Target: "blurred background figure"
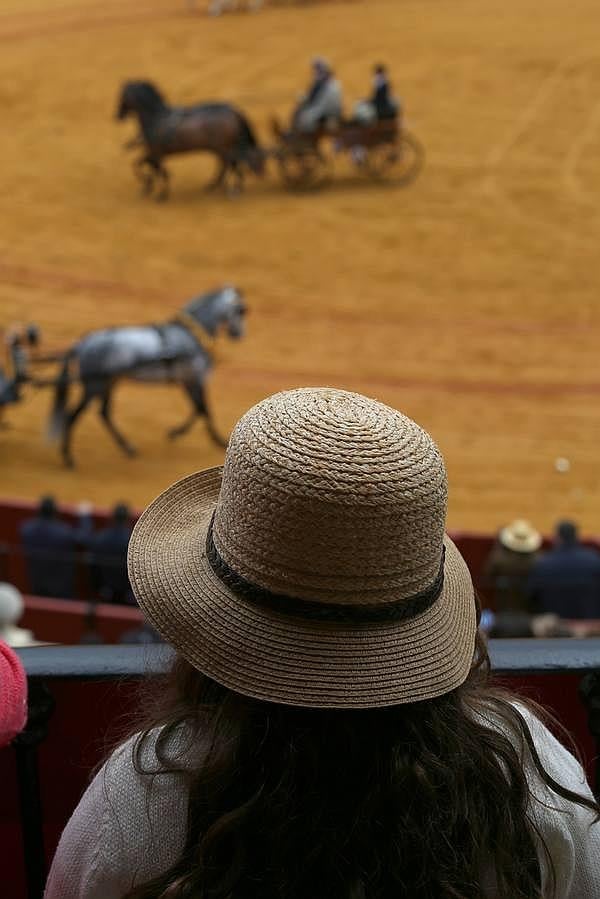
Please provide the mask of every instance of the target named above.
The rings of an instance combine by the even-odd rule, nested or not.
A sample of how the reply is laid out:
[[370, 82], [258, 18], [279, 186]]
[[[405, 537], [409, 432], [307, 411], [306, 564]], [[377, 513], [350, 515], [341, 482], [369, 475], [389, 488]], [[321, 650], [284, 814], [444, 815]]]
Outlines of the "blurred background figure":
[[86, 546], [91, 537], [93, 529], [90, 503], [81, 503], [78, 508], [80, 519], [76, 527], [60, 520], [54, 497], [46, 496], [41, 499], [36, 516], [24, 522], [20, 530], [21, 541], [23, 546], [30, 589], [33, 594], [58, 598], [73, 598], [75, 594], [76, 552], [78, 546]]
[[549, 614], [543, 615], [531, 615], [522, 611], [505, 611], [497, 614], [485, 609], [486, 616], [482, 615], [481, 629], [491, 638], [497, 639], [518, 638], [552, 638], [577, 636], [567, 622], [562, 621], [558, 616]]
[[484, 582], [487, 594], [498, 614], [509, 612], [529, 613], [531, 609], [528, 581], [530, 572], [537, 558], [542, 541], [541, 535], [527, 520], [517, 519], [500, 531], [496, 542], [484, 566]]
[[129, 507], [123, 503], [119, 503], [113, 509], [111, 525], [91, 536], [89, 545], [90, 553], [89, 557], [92, 586], [103, 602], [133, 604], [134, 600], [129, 583], [127, 571], [127, 549], [131, 532], [131, 515]]
[[583, 546], [579, 540], [577, 524], [565, 519], [557, 524], [553, 548], [541, 556], [532, 567], [529, 580], [529, 589], [534, 609], [541, 613], [550, 613], [566, 619], [600, 619], [600, 553], [596, 550]]
[[26, 676], [22, 664], [11, 648], [0, 640], [0, 748], [8, 745], [21, 730], [25, 727], [27, 715], [27, 685]]
[[0, 583], [0, 640], [13, 647], [20, 647], [34, 644], [36, 642], [32, 631], [19, 627], [17, 622], [21, 619], [24, 609], [24, 604], [22, 595], [18, 589], [9, 583]]
[[161, 637], [146, 620], [141, 625], [124, 632], [119, 639], [120, 644], [152, 644], [164, 642]]

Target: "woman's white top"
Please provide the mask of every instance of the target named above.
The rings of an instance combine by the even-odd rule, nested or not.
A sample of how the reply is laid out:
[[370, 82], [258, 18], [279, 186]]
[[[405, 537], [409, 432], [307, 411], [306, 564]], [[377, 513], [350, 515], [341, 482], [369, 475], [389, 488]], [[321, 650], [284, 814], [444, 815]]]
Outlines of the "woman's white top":
[[[44, 899], [121, 899], [128, 890], [161, 874], [177, 861], [184, 847], [187, 822], [187, 791], [182, 774], [140, 775], [133, 769], [132, 754], [134, 737], [113, 753], [88, 788], [64, 830], [54, 859]], [[558, 881], [556, 899], [600, 899], [600, 823], [594, 824], [592, 812], [553, 793], [538, 777], [525, 750], [523, 762], [529, 774], [533, 796], [530, 813], [545, 841], [554, 863]], [[575, 793], [593, 798], [579, 763], [536, 718], [520, 706], [527, 720], [543, 766], [554, 779]], [[156, 766], [152, 741], [148, 741], [144, 756], [145, 767]], [[540, 852], [544, 880], [543, 856]]]

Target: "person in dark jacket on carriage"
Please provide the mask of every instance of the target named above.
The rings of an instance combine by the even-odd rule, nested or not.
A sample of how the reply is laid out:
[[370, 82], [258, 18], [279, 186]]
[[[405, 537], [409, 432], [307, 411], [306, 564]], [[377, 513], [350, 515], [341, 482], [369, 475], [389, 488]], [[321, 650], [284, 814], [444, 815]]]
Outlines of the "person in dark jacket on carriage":
[[369, 99], [360, 101], [356, 105], [354, 112], [354, 121], [361, 124], [369, 124], [376, 121], [398, 119], [401, 114], [401, 106], [398, 100], [392, 96], [390, 83], [386, 67], [380, 63], [374, 66], [374, 73], [372, 93]]
[[40, 332], [36, 325], [31, 324], [24, 329], [17, 328], [9, 330], [5, 338], [7, 365], [7, 371], [0, 364], [0, 428], [5, 426], [1, 419], [2, 411], [5, 406], [17, 403], [21, 400], [21, 386], [30, 380], [28, 372], [31, 351], [37, 347], [40, 339]]
[[400, 112], [400, 105], [396, 98], [392, 96], [390, 83], [386, 67], [378, 63], [374, 68], [373, 94], [371, 100], [375, 110], [377, 119], [387, 119], [396, 118]]

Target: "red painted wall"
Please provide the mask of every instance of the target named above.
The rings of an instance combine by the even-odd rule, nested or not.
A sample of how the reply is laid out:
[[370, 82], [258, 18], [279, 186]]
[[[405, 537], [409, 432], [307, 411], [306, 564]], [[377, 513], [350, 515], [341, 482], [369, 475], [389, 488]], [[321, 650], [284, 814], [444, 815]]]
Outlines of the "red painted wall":
[[[39, 642], [54, 642], [68, 644], [79, 644], [86, 629], [85, 618], [89, 603], [77, 600], [66, 600], [26, 596], [25, 601], [25, 612], [20, 622], [20, 626], [31, 630]], [[136, 607], [132, 607], [99, 603], [95, 605], [95, 630], [102, 639], [97, 642], [118, 643], [122, 633], [138, 626], [143, 620], [142, 612]]]

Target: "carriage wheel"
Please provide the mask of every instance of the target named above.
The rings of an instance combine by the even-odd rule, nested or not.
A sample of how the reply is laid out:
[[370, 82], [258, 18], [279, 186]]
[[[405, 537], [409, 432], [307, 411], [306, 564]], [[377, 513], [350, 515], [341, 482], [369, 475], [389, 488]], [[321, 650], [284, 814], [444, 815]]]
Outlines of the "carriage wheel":
[[281, 153], [278, 158], [282, 178], [288, 187], [299, 190], [307, 190], [319, 188], [328, 178], [330, 172], [328, 160], [313, 148], [286, 150]]
[[398, 183], [409, 183], [417, 177], [423, 166], [424, 160], [424, 149], [418, 140], [408, 132], [403, 131], [396, 142], [381, 143], [369, 148], [364, 163], [364, 169], [369, 176], [375, 179], [386, 179], [393, 180]]

